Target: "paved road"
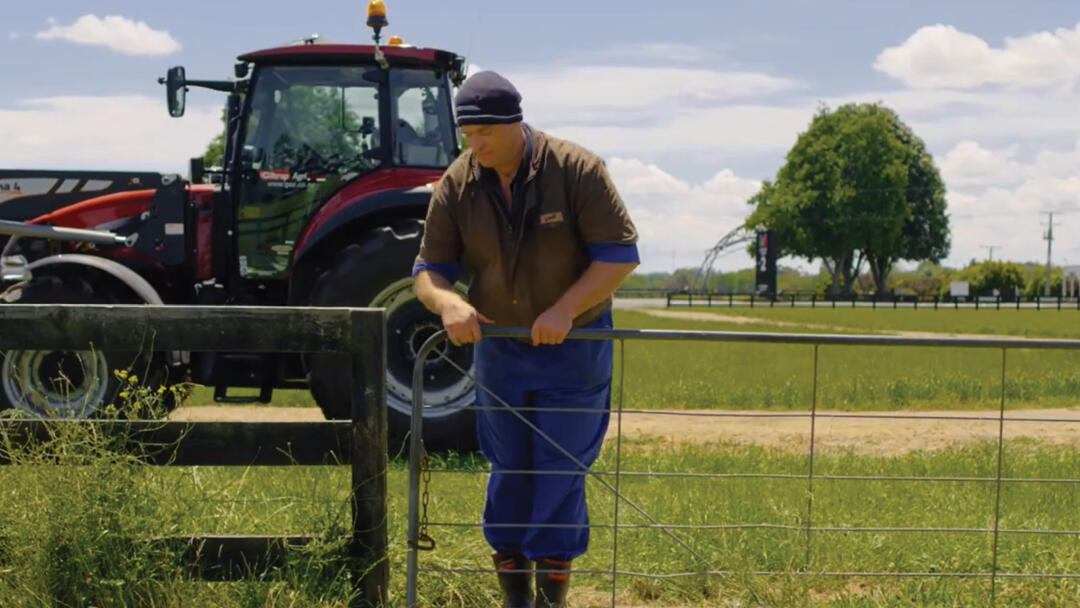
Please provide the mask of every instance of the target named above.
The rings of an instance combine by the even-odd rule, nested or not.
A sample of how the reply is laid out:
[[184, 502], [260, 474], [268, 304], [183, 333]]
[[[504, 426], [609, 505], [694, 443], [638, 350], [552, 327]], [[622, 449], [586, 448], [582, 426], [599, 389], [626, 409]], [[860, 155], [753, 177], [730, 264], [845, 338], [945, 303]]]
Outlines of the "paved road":
[[666, 307], [666, 298], [615, 298], [613, 302], [613, 307], [625, 309], [642, 308]]

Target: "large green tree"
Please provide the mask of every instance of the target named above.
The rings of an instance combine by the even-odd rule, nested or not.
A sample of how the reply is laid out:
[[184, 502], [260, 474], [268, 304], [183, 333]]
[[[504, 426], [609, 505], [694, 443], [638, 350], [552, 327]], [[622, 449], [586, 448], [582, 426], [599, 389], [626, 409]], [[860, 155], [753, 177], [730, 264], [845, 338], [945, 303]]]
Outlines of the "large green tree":
[[863, 264], [868, 262], [879, 292], [883, 292], [890, 270], [897, 260], [938, 260], [946, 255], [950, 244], [942, 180], [923, 144], [892, 111], [879, 104], [848, 104], [833, 111], [823, 106], [815, 115], [807, 131], [799, 135], [774, 181], [766, 181], [759, 192], [747, 202], [755, 207], [746, 221], [747, 228], [775, 230], [780, 254], [822, 260], [832, 279], [832, 293], [849, 294]]
[[948, 255], [951, 243], [944, 184], [931, 156], [920, 138], [890, 110], [885, 109], [894, 134], [903, 146], [907, 154], [906, 162], [908, 177], [904, 192], [908, 207], [908, 216], [904, 222], [899, 246], [891, 248], [867, 248], [867, 255], [871, 271], [879, 293], [884, 292], [888, 274], [898, 260], [939, 262]]

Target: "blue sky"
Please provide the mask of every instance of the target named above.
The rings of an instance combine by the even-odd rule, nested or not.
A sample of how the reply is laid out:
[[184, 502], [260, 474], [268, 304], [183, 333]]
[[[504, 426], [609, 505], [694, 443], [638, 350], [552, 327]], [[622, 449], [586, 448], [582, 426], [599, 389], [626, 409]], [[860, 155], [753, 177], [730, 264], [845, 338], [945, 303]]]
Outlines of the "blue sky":
[[[565, 1], [527, 2], [387, 0], [390, 29], [411, 44], [444, 48], [466, 54], [475, 67], [499, 70], [522, 89], [526, 119], [538, 127], [575, 140], [603, 155], [641, 231], [644, 271], [698, 265], [705, 250], [746, 215], [745, 199], [777, 171], [785, 153], [819, 104], [879, 100], [896, 110], [926, 142], [946, 180], [954, 233], [950, 265], [987, 256], [985, 245], [995, 245], [994, 258], [1045, 260], [1039, 212], [1058, 211], [1054, 261], [1080, 264], [1080, 238], [1070, 238], [1080, 227], [1080, 168], [1080, 4], [1073, 2], [793, 2]], [[170, 65], [185, 64], [190, 77], [226, 78], [236, 55], [315, 33], [337, 41], [367, 41], [363, 2], [315, 1], [302, 6], [283, 2], [83, 2], [20, 3], [7, 7], [0, 31], [0, 65], [7, 84], [0, 108], [0, 167], [181, 170], [219, 127], [220, 96], [210, 91], [193, 91], [185, 118], [169, 119], [157, 79]], [[720, 259], [722, 269], [749, 265], [740, 252]]]

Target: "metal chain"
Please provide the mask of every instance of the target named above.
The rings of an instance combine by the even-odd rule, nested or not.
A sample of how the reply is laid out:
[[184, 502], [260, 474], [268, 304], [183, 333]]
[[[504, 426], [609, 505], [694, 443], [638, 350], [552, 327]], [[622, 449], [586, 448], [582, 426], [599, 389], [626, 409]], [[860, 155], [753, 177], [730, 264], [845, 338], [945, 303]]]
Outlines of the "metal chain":
[[420, 526], [417, 538], [416, 546], [417, 550], [428, 551], [434, 550], [436, 545], [435, 541], [428, 533], [428, 525], [429, 523], [427, 509], [429, 503], [430, 493], [429, 495], [431, 476], [431, 472], [428, 454], [425, 449], [422, 455], [420, 464], [421, 470], [422, 489], [421, 500], [422, 509], [420, 521]]

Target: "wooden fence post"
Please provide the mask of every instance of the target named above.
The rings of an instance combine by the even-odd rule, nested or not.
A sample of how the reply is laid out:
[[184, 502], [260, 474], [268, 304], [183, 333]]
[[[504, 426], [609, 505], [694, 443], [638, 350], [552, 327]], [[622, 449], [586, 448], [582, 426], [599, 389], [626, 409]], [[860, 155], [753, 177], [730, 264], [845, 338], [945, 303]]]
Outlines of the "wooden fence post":
[[388, 603], [388, 586], [389, 577], [386, 497], [387, 449], [387, 419], [385, 399], [386, 361], [386, 342], [384, 317], [371, 315], [369, 311], [354, 311], [350, 316], [352, 340], [352, 426], [351, 459], [353, 499], [352, 504], [353, 530], [350, 548], [350, 569], [354, 594], [349, 608], [384, 608]]

